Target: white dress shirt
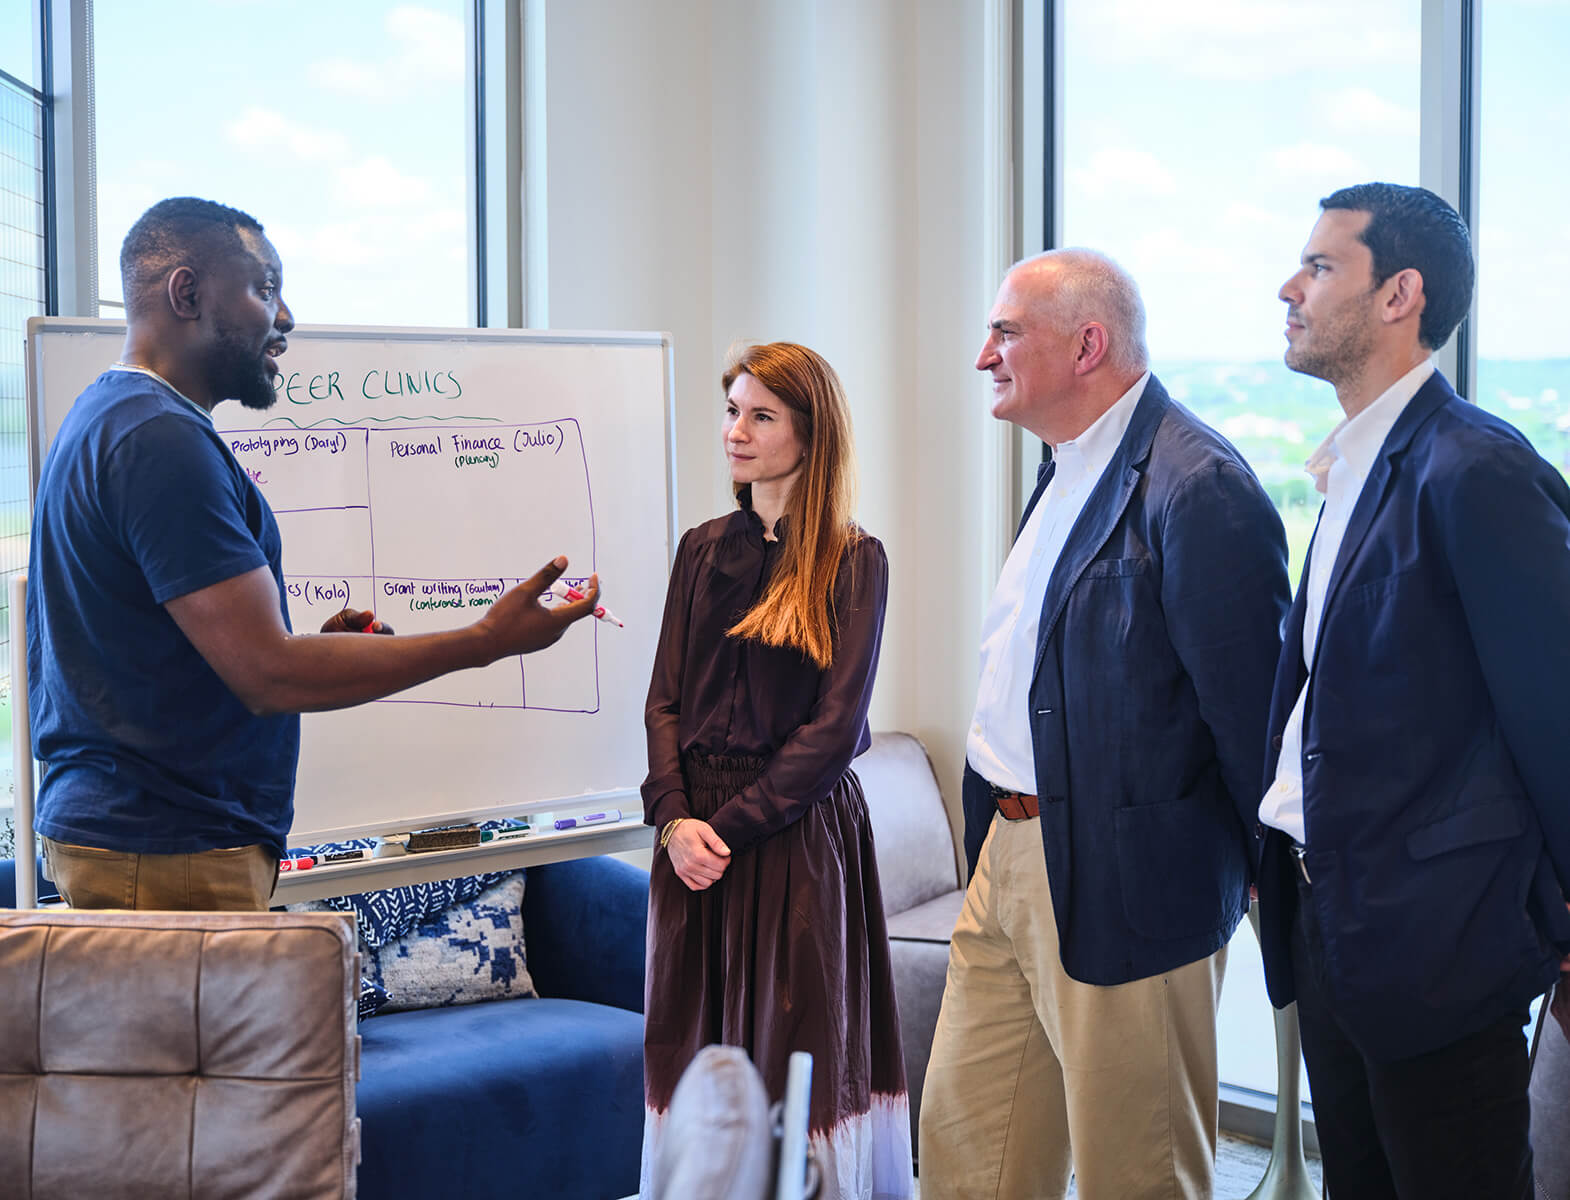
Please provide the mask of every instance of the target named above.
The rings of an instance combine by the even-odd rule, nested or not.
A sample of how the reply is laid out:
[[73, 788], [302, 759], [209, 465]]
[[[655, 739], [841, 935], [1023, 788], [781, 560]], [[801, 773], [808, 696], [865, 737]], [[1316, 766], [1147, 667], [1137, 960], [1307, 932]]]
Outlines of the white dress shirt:
[[988, 781], [1024, 794], [1037, 793], [1028, 696], [1036, 658], [1038, 633], [1046, 590], [1063, 548], [1088, 499], [1115, 454], [1151, 375], [1148, 371], [1078, 438], [1054, 447], [1054, 473], [1010, 551], [982, 626], [979, 686], [974, 716], [967, 738], [967, 758], [970, 766]]
[[1303, 642], [1303, 661], [1309, 672], [1284, 729], [1276, 777], [1258, 807], [1261, 822], [1285, 832], [1301, 845], [1307, 842], [1303, 809], [1302, 737], [1305, 705], [1327, 589], [1346, 529], [1369, 473], [1392, 427], [1413, 397], [1436, 369], [1431, 358], [1411, 369], [1357, 416], [1341, 421], [1305, 464], [1325, 498], [1307, 569]]

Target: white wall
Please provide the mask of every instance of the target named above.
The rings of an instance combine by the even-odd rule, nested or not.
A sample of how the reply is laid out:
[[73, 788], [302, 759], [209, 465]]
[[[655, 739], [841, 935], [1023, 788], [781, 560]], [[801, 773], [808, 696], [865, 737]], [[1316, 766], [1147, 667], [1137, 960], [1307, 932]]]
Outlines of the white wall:
[[[550, 328], [664, 330], [673, 334], [677, 383], [678, 513], [684, 528], [712, 513], [719, 492], [719, 457], [692, 453], [698, 444], [711, 442], [703, 386], [711, 355], [711, 223], [715, 198], [710, 185], [711, 67], [709, 4], [704, 0], [625, 3], [618, 0], [548, 0], [525, 8], [525, 21], [544, 19], [544, 135], [544, 174], [545, 212], [530, 212], [528, 220], [542, 224], [548, 251], [544, 287]], [[539, 114], [525, 113], [526, 138], [541, 126]], [[539, 94], [538, 81], [525, 80], [524, 95]], [[525, 39], [541, 37], [540, 29], [528, 29]]]
[[545, 47], [545, 113], [528, 113], [548, 199], [542, 233], [549, 250], [543, 290], [553, 328], [668, 328], [676, 345], [678, 508], [684, 528], [724, 510], [729, 496], [718, 447], [719, 367], [732, 340], [799, 340], [821, 351], [841, 373], [852, 403], [861, 468], [860, 519], [889, 549], [892, 588], [873, 727], [909, 729], [927, 742], [952, 808], [957, 809], [964, 731], [973, 701], [977, 633], [990, 579], [983, 580], [982, 482], [987, 395], [971, 365], [993, 288], [983, 244], [983, 16], [991, 0], [543, 0], [525, 9]]

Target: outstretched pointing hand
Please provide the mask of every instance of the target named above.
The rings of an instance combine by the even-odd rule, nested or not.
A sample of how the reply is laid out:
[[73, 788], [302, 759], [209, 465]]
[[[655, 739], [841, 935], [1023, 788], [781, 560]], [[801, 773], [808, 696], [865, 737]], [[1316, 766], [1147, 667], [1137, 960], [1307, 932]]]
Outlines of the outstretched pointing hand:
[[591, 614], [598, 603], [600, 594], [597, 574], [590, 577], [583, 599], [544, 607], [539, 599], [568, 566], [566, 556], [557, 556], [527, 580], [502, 595], [476, 624], [492, 642], [495, 659], [529, 653], [553, 645], [571, 624]]

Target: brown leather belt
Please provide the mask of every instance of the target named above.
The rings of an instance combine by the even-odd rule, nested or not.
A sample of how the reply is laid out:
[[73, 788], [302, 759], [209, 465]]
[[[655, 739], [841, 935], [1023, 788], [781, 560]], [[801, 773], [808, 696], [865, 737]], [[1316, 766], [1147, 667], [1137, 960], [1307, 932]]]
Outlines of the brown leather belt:
[[989, 782], [992, 798], [999, 812], [1006, 820], [1015, 821], [1037, 818], [1039, 814], [1038, 796], [1019, 793]]

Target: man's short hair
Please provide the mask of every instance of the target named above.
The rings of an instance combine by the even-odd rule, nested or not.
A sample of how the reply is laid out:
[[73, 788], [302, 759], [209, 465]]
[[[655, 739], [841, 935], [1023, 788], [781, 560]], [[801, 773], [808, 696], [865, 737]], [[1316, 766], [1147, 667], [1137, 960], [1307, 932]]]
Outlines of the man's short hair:
[[136, 315], [165, 282], [170, 271], [181, 265], [189, 265], [204, 275], [228, 257], [246, 251], [238, 230], [245, 228], [261, 235], [263, 225], [244, 211], [190, 196], [162, 200], [147, 210], [131, 228], [122, 245], [120, 260], [123, 292], [128, 315]]
[[1067, 334], [1093, 320], [1105, 325], [1109, 338], [1108, 363], [1117, 369], [1143, 372], [1148, 367], [1148, 349], [1146, 341], [1146, 313], [1137, 283], [1121, 265], [1103, 252], [1082, 247], [1068, 247], [1043, 252], [1026, 261], [1052, 261], [1060, 265], [1050, 310], [1051, 318], [1059, 331]]
[[1428, 350], [1438, 350], [1449, 338], [1471, 305], [1476, 270], [1468, 228], [1454, 208], [1434, 193], [1424, 188], [1374, 182], [1342, 188], [1319, 202], [1323, 210], [1336, 209], [1370, 213], [1370, 221], [1359, 238], [1371, 251], [1375, 289], [1396, 273], [1409, 267], [1422, 276], [1425, 305], [1419, 321], [1419, 340]]

